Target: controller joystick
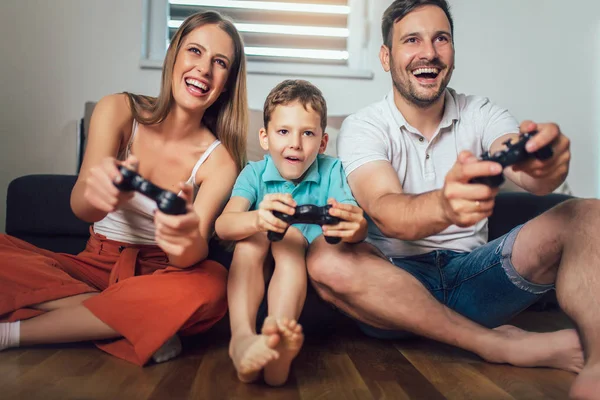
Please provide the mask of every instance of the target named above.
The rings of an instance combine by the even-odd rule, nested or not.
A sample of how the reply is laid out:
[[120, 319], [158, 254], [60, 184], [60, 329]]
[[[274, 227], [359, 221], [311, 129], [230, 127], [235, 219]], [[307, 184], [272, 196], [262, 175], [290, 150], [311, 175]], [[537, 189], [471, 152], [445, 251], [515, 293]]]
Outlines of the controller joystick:
[[113, 183], [120, 191], [136, 191], [146, 196], [155, 201], [159, 210], [165, 214], [174, 215], [179, 215], [187, 213], [186, 201], [175, 193], [161, 188], [148, 181], [143, 178], [136, 172], [123, 166], [118, 167], [123, 179], [120, 183]]
[[[490, 161], [499, 163], [503, 169], [507, 167], [527, 160], [534, 157], [540, 160], [546, 160], [552, 157], [553, 153], [551, 146], [549, 144], [533, 153], [529, 153], [525, 148], [526, 144], [538, 131], [534, 131], [529, 133], [525, 133], [520, 136], [518, 141], [513, 143], [509, 139], [503, 143], [507, 148], [490, 155], [488, 151], [483, 153], [480, 159], [482, 161]], [[485, 184], [491, 187], [497, 187], [501, 185], [505, 179], [502, 173], [494, 176], [482, 176], [471, 179], [469, 183], [478, 183]]]
[[[297, 224], [315, 224], [320, 226], [327, 225], [334, 225], [340, 222], [340, 219], [329, 214], [329, 210], [332, 205], [319, 206], [308, 204], [306, 205], [299, 205], [297, 206], [293, 215], [282, 213], [278, 211], [273, 211], [273, 215], [282, 220], [290, 225]], [[269, 240], [274, 242], [282, 240], [287, 230], [281, 233], [269, 231], [267, 236]], [[330, 244], [336, 244], [341, 241], [341, 237], [333, 237], [325, 236], [325, 240]]]

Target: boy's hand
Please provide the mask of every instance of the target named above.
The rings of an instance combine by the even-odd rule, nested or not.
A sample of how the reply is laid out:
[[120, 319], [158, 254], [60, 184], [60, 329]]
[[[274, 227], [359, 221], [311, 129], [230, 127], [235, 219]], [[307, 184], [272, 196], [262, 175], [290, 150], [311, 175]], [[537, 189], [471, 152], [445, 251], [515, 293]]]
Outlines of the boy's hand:
[[259, 205], [257, 215], [256, 226], [258, 231], [261, 232], [272, 231], [280, 233], [284, 232], [288, 225], [289, 224], [278, 218], [273, 215], [272, 211], [278, 211], [286, 214], [293, 215], [295, 212], [296, 203], [290, 194], [277, 193], [266, 195]]
[[367, 222], [364, 216], [363, 210], [359, 207], [349, 204], [340, 203], [331, 197], [327, 203], [333, 205], [329, 211], [330, 215], [334, 216], [342, 220], [342, 221], [335, 225], [323, 225], [322, 228], [325, 236], [336, 237], [342, 238], [342, 242], [351, 243], [359, 242], [365, 239], [367, 235]]

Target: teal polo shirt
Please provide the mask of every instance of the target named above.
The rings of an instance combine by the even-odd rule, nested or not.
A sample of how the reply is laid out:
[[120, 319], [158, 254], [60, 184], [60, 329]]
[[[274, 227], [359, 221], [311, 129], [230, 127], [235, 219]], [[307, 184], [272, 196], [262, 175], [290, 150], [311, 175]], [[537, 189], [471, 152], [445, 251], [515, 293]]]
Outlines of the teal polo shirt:
[[[283, 178], [277, 169], [270, 155], [265, 155], [263, 160], [255, 162], [249, 162], [238, 177], [234, 186], [231, 197], [244, 197], [250, 201], [250, 210], [256, 210], [265, 195], [277, 193], [290, 193], [298, 205], [311, 204], [319, 206], [326, 205], [329, 198], [334, 198], [339, 202], [357, 205], [350, 189], [340, 160], [320, 153], [306, 172], [303, 180], [297, 184]], [[309, 224], [297, 224], [293, 225], [300, 230], [309, 243], [322, 234], [321, 226]]]

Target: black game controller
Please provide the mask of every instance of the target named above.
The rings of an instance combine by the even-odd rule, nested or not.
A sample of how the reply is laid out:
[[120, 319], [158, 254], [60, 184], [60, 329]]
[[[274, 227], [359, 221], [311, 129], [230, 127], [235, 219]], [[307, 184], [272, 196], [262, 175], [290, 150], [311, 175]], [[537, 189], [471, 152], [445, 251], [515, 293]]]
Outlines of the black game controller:
[[[491, 155], [487, 152], [483, 153], [480, 161], [492, 161], [501, 164], [502, 169], [529, 159], [534, 157], [540, 160], [547, 160], [553, 156], [553, 152], [550, 144], [532, 153], [527, 152], [525, 148], [526, 143], [538, 132], [537, 131], [522, 134], [517, 142], [513, 143], [509, 140], [503, 143], [508, 147]], [[469, 183], [480, 183], [485, 184], [491, 187], [497, 187], [501, 185], [505, 179], [502, 173], [494, 176], [482, 176], [471, 179]]]
[[174, 215], [179, 215], [187, 213], [187, 207], [185, 199], [181, 198], [177, 194], [161, 188], [144, 179], [134, 171], [123, 166], [118, 169], [124, 179], [119, 183], [113, 183], [120, 191], [130, 191], [135, 190], [155, 201], [159, 210], [165, 214]]
[[[294, 215], [285, 214], [278, 211], [273, 211], [273, 215], [291, 225], [294, 224], [314, 224], [322, 226], [325, 225], [334, 225], [340, 222], [340, 219], [329, 214], [329, 210], [332, 205], [319, 206], [309, 204], [296, 206]], [[279, 233], [272, 231], [268, 231], [268, 239], [275, 242], [282, 240], [287, 230], [285, 232]], [[341, 241], [341, 237], [334, 237], [324, 236], [328, 244], [336, 244]]]

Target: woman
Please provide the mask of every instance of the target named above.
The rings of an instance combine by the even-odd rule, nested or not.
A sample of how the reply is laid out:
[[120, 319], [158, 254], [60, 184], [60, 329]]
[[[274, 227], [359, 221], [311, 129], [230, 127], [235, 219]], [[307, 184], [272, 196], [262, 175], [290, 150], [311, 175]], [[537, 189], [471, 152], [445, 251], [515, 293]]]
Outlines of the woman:
[[[10, 347], [89, 340], [103, 340], [97, 344], [101, 349], [142, 366], [152, 357], [158, 362], [174, 357], [182, 348], [177, 333], [192, 334], [207, 330], [226, 313], [226, 269], [216, 262], [205, 260], [215, 221], [228, 198], [238, 173], [244, 165], [247, 123], [247, 105], [245, 61], [242, 41], [233, 24], [214, 11], [191, 15], [181, 26], [171, 41], [164, 63], [160, 95], [156, 98], [125, 93], [105, 97], [96, 105], [91, 121], [87, 147], [80, 174], [71, 195], [71, 207], [79, 218], [94, 223], [86, 249], [77, 256], [52, 253], [6, 235], [0, 236], [0, 322], [0, 350]], [[113, 183], [123, 180], [118, 168], [122, 165], [136, 169], [141, 176], [161, 187], [176, 192], [188, 201], [187, 214], [168, 215], [156, 210], [155, 202], [137, 192], [120, 192]]]

